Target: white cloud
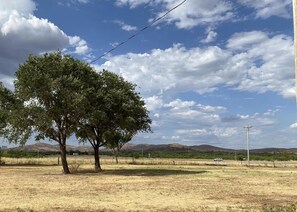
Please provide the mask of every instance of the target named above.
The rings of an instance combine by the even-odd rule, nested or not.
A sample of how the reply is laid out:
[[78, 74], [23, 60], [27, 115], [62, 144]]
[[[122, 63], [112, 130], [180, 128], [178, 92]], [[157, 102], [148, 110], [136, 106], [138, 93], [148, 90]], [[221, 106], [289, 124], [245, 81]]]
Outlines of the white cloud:
[[138, 27], [130, 25], [125, 23], [124, 22], [119, 20], [116, 20], [112, 22], [120, 26], [122, 30], [130, 32], [130, 31], [134, 31], [138, 29], [136, 28]]
[[179, 99], [177, 99], [163, 105], [163, 114], [166, 110], [166, 116], [174, 118], [177, 123], [179, 119], [182, 123], [188, 122], [194, 124], [201, 123], [206, 124], [206, 123], [211, 125], [220, 122], [220, 113], [225, 112], [221, 109], [224, 107], [219, 106], [215, 106], [205, 105], [199, 104], [194, 101], [183, 101]]
[[82, 39], [78, 36], [72, 36], [74, 37], [69, 36], [69, 41], [70, 45], [74, 47], [75, 48], [75, 52], [73, 53], [80, 54], [86, 54], [90, 52], [90, 48], [88, 46], [86, 41]]
[[[185, 4], [170, 13], [166, 19], [169, 22], [174, 22], [178, 28], [183, 28], [188, 29], [198, 25], [212, 24], [224, 21], [229, 20], [233, 17], [232, 6], [229, 2], [225, 1], [217, 0], [199, 1], [195, 0], [188, 0]], [[180, 1], [162, 0], [165, 5], [166, 10], [174, 7]]]
[[292, 38], [281, 34], [272, 36], [264, 32], [258, 31], [235, 33], [227, 42], [225, 49], [215, 46], [210, 46], [206, 48], [199, 48], [199, 47], [188, 49], [179, 44], [167, 49], [155, 49], [148, 53], [140, 54], [129, 53], [125, 55], [121, 55], [112, 57], [100, 67], [118, 73], [127, 79], [141, 86], [141, 93], [147, 96], [152, 96], [158, 94], [166, 94], [166, 95], [192, 91], [203, 94], [215, 91], [221, 84], [237, 90], [262, 93], [270, 91], [274, 92], [284, 97], [289, 98], [294, 96], [294, 63], [293, 42]]
[[[147, 108], [149, 111], [158, 109], [159, 108], [163, 107], [163, 101], [161, 97], [159, 96], [153, 96], [149, 97], [144, 99], [144, 100], [146, 104]], [[155, 115], [158, 116], [160, 115]]]
[[[225, 21], [230, 20], [234, 15], [232, 11], [233, 8], [231, 3], [226, 1], [216, 0], [201, 1], [193, 0], [187, 0], [183, 5], [174, 10], [166, 16], [165, 21], [169, 23], [175, 23], [176, 26], [181, 29], [189, 29], [199, 25], [214, 24]], [[158, 17], [162, 15], [167, 11], [175, 6], [182, 1], [176, 0], [117, 0], [115, 5], [122, 6], [130, 6], [131, 9], [144, 4], [148, 4], [156, 7], [161, 8], [161, 12], [156, 16]]]
[[297, 123], [293, 123], [295, 124], [291, 124], [289, 128], [292, 129], [297, 129]]
[[[255, 32], [251, 32], [249, 33], [237, 34], [230, 39], [227, 46], [239, 50], [238, 54], [241, 58], [241, 62], [245, 64], [244, 70], [246, 74], [245, 78], [242, 79], [237, 88], [237, 89], [246, 91], [263, 93], [268, 91], [272, 91], [287, 98], [294, 96], [294, 65], [293, 38], [283, 35], [276, 35], [270, 38], [266, 33], [266, 38], [263, 33]], [[242, 36], [247, 35], [247, 39], [240, 39], [240, 35]], [[257, 35], [259, 39], [255, 38]], [[248, 39], [252, 38], [256, 39]]]
[[186, 137], [184, 136], [192, 137], [196, 137], [214, 136], [220, 138], [229, 138], [235, 135], [239, 134], [239, 132], [238, 128], [232, 127], [219, 127], [215, 126], [213, 127], [206, 128], [192, 129], [180, 129], [176, 131], [176, 134], [180, 135], [180, 137]]
[[251, 45], [255, 46], [268, 39], [268, 37], [266, 33], [261, 31], [251, 31], [249, 32], [244, 32], [236, 33], [228, 40], [227, 44], [227, 48], [234, 50], [238, 50], [251, 48]]
[[164, 105], [164, 107], [170, 107], [175, 110], [179, 110], [179, 109], [191, 107], [195, 105], [195, 102], [193, 101], [183, 101], [179, 99], [177, 99], [169, 103]]
[[233, 128], [229, 127], [225, 128], [220, 128], [216, 127], [212, 129], [211, 134], [215, 135], [217, 137], [231, 137], [236, 134], [237, 134], [238, 131], [237, 128]]
[[[271, 127], [277, 124], [276, 117], [276, 113], [279, 112], [279, 108], [273, 109], [269, 109], [262, 113], [230, 115], [227, 108], [219, 105], [206, 105], [193, 101], [187, 101], [179, 99], [174, 99], [170, 101], [164, 100], [169, 96], [153, 96], [146, 99], [152, 114], [154, 135], [150, 136], [150, 139], [161, 141], [163, 143], [170, 143], [174, 140], [179, 143], [185, 143], [189, 145], [201, 144], [206, 142], [210, 144], [217, 145], [229, 146], [238, 148], [242, 148], [245, 142], [245, 136], [246, 130], [242, 127], [248, 124], [253, 126], [251, 133], [251, 144], [253, 148], [258, 145], [266, 145], [262, 143], [253, 143], [255, 136], [257, 139], [265, 137], [266, 133], [271, 131]], [[225, 116], [229, 114], [229, 117]]]
[[130, 6], [130, 8], [135, 8], [140, 5], [149, 3], [153, 0], [116, 0], [116, 2], [115, 2], [117, 6]]
[[290, 18], [291, 16], [291, 11], [292, 1], [290, 0], [262, 0], [258, 1], [252, 0], [238, 0], [239, 3], [247, 7], [253, 8], [256, 12], [254, 13], [256, 13], [255, 17], [257, 18], [266, 19], [272, 16], [278, 16], [284, 18]]
[[33, 0], [22, 0], [14, 1], [0, 0], [0, 23], [1, 25], [8, 20], [10, 14], [15, 11], [18, 11], [18, 13], [24, 16], [27, 16], [31, 14], [36, 10], [36, 6]]
[[276, 114], [277, 113], [281, 110], [277, 108], [278, 109], [268, 109], [267, 112], [264, 113], [265, 116], [275, 116]]
[[180, 136], [180, 142], [196, 143], [212, 140], [222, 144], [223, 141], [235, 146], [245, 137], [244, 125], [249, 124], [254, 126], [252, 135], [262, 139], [277, 123], [276, 113], [280, 112], [278, 108], [268, 110], [262, 113], [246, 114], [231, 114], [226, 107], [215, 105], [205, 105], [192, 100], [184, 100], [180, 98], [173, 98], [189, 91], [204, 94], [213, 91], [221, 86], [241, 91], [258, 92], [273, 92], [286, 98], [294, 95], [294, 71], [293, 42], [292, 38], [284, 35], [273, 35], [260, 31], [253, 31], [233, 34], [226, 43], [226, 47], [210, 46], [206, 48], [186, 48], [179, 44], [166, 49], [154, 49], [150, 52], [141, 54], [128, 53], [129, 54], [110, 57], [108, 61], [100, 67], [116, 72], [140, 86], [139, 90], [146, 100], [151, 110], [152, 118], [157, 121], [154, 139], [164, 136], [169, 143], [172, 136]]
[[176, 131], [176, 133], [183, 136], [188, 135], [202, 136], [209, 135], [209, 132], [205, 129], [180, 129]]
[[90, 0], [77, 0], [78, 3], [86, 4], [90, 2]]
[[[233, 21], [236, 16], [236, 2], [229, 0], [221, 1], [223, 0], [211, 0], [205, 1], [187, 0], [183, 5], [174, 10], [162, 20], [169, 23], [174, 23], [179, 29], [190, 29], [196, 26], [206, 25], [215, 26], [220, 22]], [[272, 16], [276, 16], [284, 18], [291, 18], [292, 3], [291, 0], [262, 0], [258, 1], [254, 0], [236, 0], [239, 4], [253, 9], [255, 14], [254, 17], [257, 18], [266, 19]], [[118, 6], [128, 6], [132, 9], [142, 5], [148, 5], [155, 8], [157, 10], [161, 10], [161, 12], [157, 13], [156, 17], [159, 17], [182, 1], [176, 0], [116, 0], [115, 4]], [[216, 37], [215, 32], [210, 32], [206, 38], [201, 41], [207, 43], [214, 41]]]
[[210, 43], [215, 41], [217, 37], [218, 34], [214, 31], [209, 31], [206, 38], [201, 40], [200, 42], [203, 43]]
[[150, 53], [121, 55], [113, 57], [101, 66], [101, 69], [107, 69], [119, 73], [124, 77], [137, 84], [141, 85], [141, 89], [142, 93], [151, 96], [159, 93], [195, 91], [199, 93], [205, 93], [210, 92], [216, 89], [215, 86], [226, 83], [232, 84], [234, 80], [238, 75], [238, 70], [225, 69], [225, 61], [230, 59], [232, 56], [231, 52], [222, 50], [218, 47], [210, 47], [203, 49], [199, 48], [187, 49], [181, 45], [174, 45], [173, 47], [164, 50], [158, 49], [153, 49]]
[[[4, 77], [1, 79], [10, 78], [14, 74], [19, 64], [25, 61], [29, 54], [37, 54], [49, 51], [52, 51], [69, 47], [72, 45], [76, 48], [76, 53], [83, 54], [87, 52], [88, 48], [86, 42], [77, 36], [72, 37], [67, 35], [55, 25], [46, 19], [42, 19], [37, 17], [33, 14], [36, 9], [35, 3], [31, 0], [24, 0], [12, 1], [0, 0], [0, 48], [1, 50], [0, 55], [1, 73]], [[8, 82], [5, 85], [10, 86]]]
[[205, 112], [225, 112], [226, 110], [226, 108], [221, 106], [214, 106], [206, 105], [198, 104], [197, 107], [198, 105], [199, 109]]
[[77, 6], [81, 4], [86, 4], [90, 3], [90, 0], [65, 0], [67, 1], [63, 0], [65, 1], [59, 1], [57, 4], [61, 6], [66, 6], [70, 7], [73, 6]]

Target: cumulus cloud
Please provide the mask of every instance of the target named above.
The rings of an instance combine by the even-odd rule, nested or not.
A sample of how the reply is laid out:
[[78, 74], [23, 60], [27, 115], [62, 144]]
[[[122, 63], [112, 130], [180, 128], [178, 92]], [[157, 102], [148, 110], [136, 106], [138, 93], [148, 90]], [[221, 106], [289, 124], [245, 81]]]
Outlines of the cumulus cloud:
[[252, 8], [255, 10], [255, 18], [267, 19], [268, 18], [272, 16], [276, 16], [284, 18], [290, 18], [291, 16], [291, 12], [289, 12], [293, 9], [291, 8], [292, 4], [292, 0], [268, 0], [262, 1], [248, 0], [238, 0], [239, 3], [247, 7]]
[[238, 70], [233, 69], [230, 67], [227, 71], [225, 61], [230, 60], [232, 56], [231, 52], [222, 50], [221, 48], [214, 46], [203, 48], [198, 48], [187, 49], [181, 45], [177, 44], [170, 48], [164, 50], [158, 49], [153, 49], [150, 53], [138, 54], [130, 53], [126, 55], [121, 55], [112, 57], [105, 63], [101, 67], [118, 73], [137, 84], [141, 85], [141, 90], [143, 94], [148, 94], [148, 95], [161, 93], [194, 91], [201, 94], [213, 91], [215, 90], [217, 85], [227, 83], [232, 84], [238, 76]]
[[292, 129], [297, 129], [297, 123], [292, 123], [294, 124], [291, 124], [289, 128]]
[[[148, 110], [153, 111], [159, 108], [163, 107], [163, 101], [162, 97], [158, 96], [152, 96], [150, 97], [144, 99], [144, 100], [146, 104]], [[158, 116], [160, 115], [155, 115]]]
[[69, 38], [69, 43], [72, 47], [76, 48], [75, 49], [74, 53], [79, 54], [86, 54], [90, 52], [90, 48], [88, 47], [87, 42], [78, 36], [71, 36], [67, 37]]
[[215, 41], [217, 37], [218, 34], [214, 31], [209, 31], [206, 38], [201, 40], [200, 42], [203, 43], [210, 43]]
[[224, 85], [237, 90], [261, 93], [272, 91], [286, 98], [290, 98], [294, 96], [294, 64], [293, 41], [291, 37], [282, 34], [278, 35], [273, 35], [260, 31], [253, 31], [249, 32], [236, 33], [230, 37], [226, 44], [226, 48], [222, 48], [215, 46], [210, 46], [203, 48], [196, 47], [188, 49], [179, 44], [174, 45], [170, 48], [164, 49], [154, 49], [150, 52], [141, 54], [130, 53], [109, 58], [101, 67], [115, 72], [135, 83], [141, 85], [141, 91], [144, 95], [151, 96], [157, 94], [172, 94], [193, 91], [200, 94], [203, 94], [215, 91], [219, 86]]
[[[215, 26], [220, 22], [233, 21], [235, 17], [240, 17], [240, 15], [236, 13], [236, 7], [239, 5], [253, 9], [253, 17], [257, 18], [266, 19], [272, 16], [275, 16], [283, 18], [291, 18], [292, 0], [267, 0], [263, 1], [247, 0], [239, 0], [235, 1], [227, 0], [211, 0], [205, 1], [187, 0], [183, 5], [169, 13], [163, 21], [175, 24], [177, 28], [184, 29], [190, 29], [196, 26], [206, 25]], [[148, 5], [155, 8], [155, 10], [159, 10], [159, 12], [155, 12], [155, 17], [159, 17], [182, 1], [178, 0], [116, 0], [115, 4], [122, 7], [127, 6], [133, 9], [142, 5]], [[211, 43], [216, 37], [215, 32], [210, 32], [205, 39], [202, 40], [203, 43]]]
[[243, 144], [239, 143], [245, 138], [245, 129], [242, 127], [250, 123], [254, 126], [251, 132], [251, 136], [262, 136], [263, 132], [267, 128], [271, 127], [276, 123], [275, 116], [279, 109], [270, 109], [262, 113], [246, 114], [238, 114], [233, 117], [237, 117], [227, 121], [224, 118], [229, 109], [219, 105], [205, 105], [195, 101], [187, 101], [179, 99], [175, 99], [171, 101], [166, 101], [159, 96], [157, 96], [152, 97], [155, 106], [151, 108], [151, 113], [158, 116], [152, 115], [154, 135], [149, 138], [157, 140], [162, 143], [172, 143], [175, 137], [179, 143], [196, 144], [206, 142], [215, 145], [219, 144], [227, 146], [239, 147]]
[[235, 33], [227, 42], [227, 48], [235, 50], [247, 49], [251, 47], [252, 44], [254, 46], [259, 44], [268, 39], [268, 35], [264, 32], [260, 31], [251, 31], [249, 32], [245, 32]]
[[130, 31], [134, 31], [138, 29], [136, 28], [138, 27], [130, 25], [125, 23], [124, 22], [119, 20], [116, 20], [112, 22], [120, 26], [122, 30], [130, 32]]
[[38, 54], [44, 52], [67, 48], [72, 46], [75, 48], [75, 52], [79, 54], [87, 53], [88, 49], [86, 42], [82, 39], [76, 36], [72, 37], [67, 35], [55, 25], [46, 19], [42, 19], [34, 16], [34, 11], [37, 9], [35, 3], [31, 0], [26, 0], [12, 1], [0, 0], [0, 48], [1, 50], [0, 55], [1, 73], [2, 77], [1, 78], [7, 86], [10, 86], [14, 72], [16, 71], [19, 64], [25, 61], [29, 54]]
[[[184, 5], [177, 9], [173, 11], [166, 18], [167, 22], [171, 22], [175, 23], [178, 28], [182, 28], [189, 29], [193, 27], [198, 25], [213, 24], [224, 21], [229, 20], [233, 17], [232, 4], [226, 1], [216, 0], [200, 1], [192, 0], [188, 0]], [[174, 7], [179, 1], [163, 0], [163, 4], [165, 5], [165, 9], [167, 10]]]
[[294, 72], [293, 41], [291, 37], [282, 34], [273, 35], [260, 31], [235, 33], [227, 41], [225, 47], [214, 46], [187, 48], [180, 44], [176, 44], [166, 49], [154, 49], [146, 53], [129, 53], [125, 55], [111, 56], [109, 60], [99, 67], [113, 71], [119, 74], [140, 86], [139, 90], [147, 103], [155, 122], [154, 139], [164, 136], [164, 142], [170, 142], [173, 136], [180, 136], [180, 142], [194, 143], [212, 140], [222, 144], [222, 142], [230, 142], [231, 146], [244, 137], [243, 125], [250, 124], [254, 126], [253, 135], [262, 136], [266, 129], [271, 129], [277, 122], [275, 114], [279, 112], [279, 108], [268, 110], [262, 113], [246, 114], [231, 114], [226, 107], [215, 105], [207, 105], [196, 102], [192, 99], [186, 100], [172, 97], [188, 92], [195, 92], [199, 94], [211, 93], [222, 86], [228, 89], [260, 93], [267, 92], [273, 92], [286, 98], [294, 96]]
[[293, 40], [291, 37], [282, 34], [280, 35], [270, 36], [264, 32], [255, 31], [251, 32], [237, 33], [230, 38], [227, 43], [227, 47], [231, 50], [237, 52], [237, 56], [241, 56], [241, 62], [245, 63], [244, 71], [246, 72], [246, 76], [241, 81], [237, 87], [240, 90], [263, 93], [269, 91], [276, 92], [284, 97], [289, 98], [294, 96], [294, 63]]
[[183, 101], [179, 99], [177, 99], [169, 103], [164, 105], [165, 107], [169, 107], [175, 110], [178, 110], [183, 108], [187, 108], [191, 107], [195, 105], [195, 102], [193, 101]]
[[[214, 0], [202, 1], [192, 0], [188, 0], [181, 6], [175, 10], [168, 14], [164, 20], [169, 23], [174, 23], [178, 28], [183, 29], [189, 29], [199, 25], [214, 24], [225, 21], [230, 20], [234, 16], [233, 12], [233, 8], [232, 4], [228, 1]], [[130, 6], [130, 8], [134, 8], [144, 4], [149, 4], [149, 5], [161, 8], [161, 12], [158, 13], [157, 17], [161, 16], [167, 11], [175, 6], [182, 1], [176, 0], [117, 0], [115, 5], [122, 6]]]

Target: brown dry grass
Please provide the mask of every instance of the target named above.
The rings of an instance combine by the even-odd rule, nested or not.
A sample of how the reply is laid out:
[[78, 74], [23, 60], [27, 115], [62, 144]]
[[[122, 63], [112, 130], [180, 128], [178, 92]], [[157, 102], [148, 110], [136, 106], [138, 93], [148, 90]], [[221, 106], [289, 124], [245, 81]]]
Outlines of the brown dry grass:
[[81, 165], [77, 173], [69, 175], [63, 175], [60, 166], [0, 166], [0, 211], [252, 211], [261, 210], [264, 205], [279, 206], [297, 202], [297, 168], [273, 168], [257, 167], [251, 168], [236, 166], [196, 166], [174, 165], [134, 165], [124, 164], [116, 165], [103, 163], [104, 173], [92, 173], [92, 166], [87, 164]]

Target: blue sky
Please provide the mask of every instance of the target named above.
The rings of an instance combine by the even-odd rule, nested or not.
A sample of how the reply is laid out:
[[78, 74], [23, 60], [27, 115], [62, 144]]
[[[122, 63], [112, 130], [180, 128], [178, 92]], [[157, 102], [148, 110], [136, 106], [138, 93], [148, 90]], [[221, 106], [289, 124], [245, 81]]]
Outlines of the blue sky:
[[[132, 143], [178, 143], [188, 145], [207, 144], [231, 148], [245, 148], [245, 125], [249, 124], [253, 126], [251, 133], [251, 148], [274, 147], [297, 147], [297, 113], [295, 101], [292, 4], [291, 0], [264, 0], [260, 1], [248, 0], [187, 0], [184, 4], [175, 10], [158, 23], [92, 65], [97, 70], [107, 69], [138, 85], [138, 89], [146, 103], [153, 121], [152, 125], [154, 133], [137, 135]], [[8, 88], [13, 88], [14, 74], [19, 64], [23, 63], [30, 53], [38, 54], [59, 49], [87, 62], [91, 61], [130, 36], [154, 19], [182, 1], [180, 0], [20, 0], [14, 1], [0, 0], [0, 78]], [[75, 138], [71, 138], [69, 143], [76, 143]]]

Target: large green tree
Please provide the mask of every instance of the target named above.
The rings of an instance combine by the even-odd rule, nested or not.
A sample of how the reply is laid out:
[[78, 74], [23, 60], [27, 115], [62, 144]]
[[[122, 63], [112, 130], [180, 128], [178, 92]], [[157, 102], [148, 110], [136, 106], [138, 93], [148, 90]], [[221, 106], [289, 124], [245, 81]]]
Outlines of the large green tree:
[[93, 72], [90, 66], [68, 55], [62, 55], [61, 52], [56, 52], [52, 53], [47, 53], [41, 56], [29, 56], [28, 60], [20, 66], [16, 73], [15, 88], [15, 93], [18, 99], [22, 101], [26, 110], [26, 118], [30, 120], [31, 127], [36, 134], [36, 140], [47, 138], [51, 140], [55, 141], [59, 144], [62, 164], [64, 173], [66, 174], [70, 173], [66, 157], [66, 144], [67, 138], [75, 131], [79, 119], [84, 112], [83, 105], [86, 86], [85, 82], [87, 77]]
[[96, 75], [88, 83], [90, 87], [86, 96], [87, 100], [84, 107], [86, 109], [85, 112], [84, 118], [80, 120], [80, 125], [77, 129], [76, 136], [82, 141], [88, 141], [94, 149], [95, 168], [96, 172], [101, 170], [99, 155], [99, 148], [108, 144], [109, 140], [112, 136], [118, 135], [116, 132], [126, 131], [131, 137], [139, 132], [147, 132], [151, 130], [150, 126], [151, 120], [149, 117], [149, 113], [145, 106], [145, 103], [135, 89], [135, 85], [125, 80], [117, 74], [104, 70]]

